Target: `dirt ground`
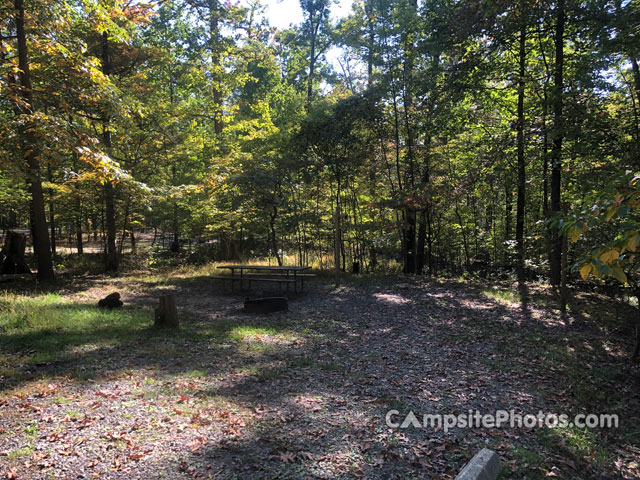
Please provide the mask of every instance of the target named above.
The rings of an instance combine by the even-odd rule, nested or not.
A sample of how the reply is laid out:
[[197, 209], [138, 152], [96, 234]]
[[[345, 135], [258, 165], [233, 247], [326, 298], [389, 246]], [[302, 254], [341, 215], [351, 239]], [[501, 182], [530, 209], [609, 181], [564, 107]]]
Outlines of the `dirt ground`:
[[[481, 285], [402, 278], [369, 278], [346, 280], [340, 285], [319, 279], [308, 285], [304, 294], [291, 298], [289, 312], [250, 316], [241, 311], [242, 296], [221, 292], [221, 287], [202, 278], [177, 277], [166, 282], [94, 277], [68, 287], [64, 294], [75, 302], [91, 304], [107, 292], [121, 291], [126, 309], [141, 312], [150, 326], [158, 293], [176, 292], [182, 328], [179, 332], [154, 331], [146, 325], [118, 343], [78, 345], [55, 361], [18, 365], [24, 376], [0, 384], [0, 474], [7, 478], [49, 479], [59, 478], [153, 479], [157, 478], [286, 479], [451, 479], [483, 445], [497, 450], [503, 463], [503, 478], [640, 478], [639, 459], [640, 374], [625, 359], [633, 345], [622, 307], [597, 296], [576, 295], [576, 313], [563, 321], [542, 292], [533, 291], [526, 309], [506, 295], [496, 295]], [[619, 429], [488, 429], [388, 428], [384, 416], [392, 408], [404, 414], [467, 413], [470, 409], [490, 414], [501, 408], [521, 413], [617, 413], [620, 417]], [[24, 351], [25, 360], [35, 352]]]

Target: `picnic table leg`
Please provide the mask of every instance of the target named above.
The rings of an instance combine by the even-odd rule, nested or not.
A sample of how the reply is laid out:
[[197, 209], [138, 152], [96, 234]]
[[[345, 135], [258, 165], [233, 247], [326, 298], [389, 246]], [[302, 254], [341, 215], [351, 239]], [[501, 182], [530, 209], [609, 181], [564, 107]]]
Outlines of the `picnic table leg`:
[[298, 272], [294, 271], [294, 292], [297, 293], [297, 273]]
[[288, 294], [289, 291], [289, 270], [287, 270], [286, 273], [287, 280], [286, 285], [286, 290]]

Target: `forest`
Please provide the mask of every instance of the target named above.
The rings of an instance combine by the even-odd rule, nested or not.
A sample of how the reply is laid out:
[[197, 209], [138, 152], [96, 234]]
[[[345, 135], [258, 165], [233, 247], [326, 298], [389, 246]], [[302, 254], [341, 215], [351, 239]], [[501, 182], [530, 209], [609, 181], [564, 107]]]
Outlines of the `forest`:
[[[623, 420], [618, 432], [568, 429], [492, 439], [503, 464], [503, 478], [638, 478], [638, 430], [627, 422], [640, 412], [640, 1], [631, 0], [356, 0], [336, 16], [337, 0], [298, 0], [303, 19], [284, 28], [271, 25], [268, 13], [278, 2], [253, 0], [0, 0], [0, 281], [0, 410], [26, 412], [0, 421], [0, 474], [10, 478], [47, 478], [48, 473], [116, 477], [127, 470], [145, 479], [159, 468], [167, 478], [452, 478], [486, 439], [458, 440], [411, 431], [400, 441], [386, 430], [380, 404], [401, 411], [415, 402], [439, 402], [449, 394], [464, 399], [473, 389], [459, 383], [407, 401], [409, 376], [395, 384], [393, 368], [419, 362], [483, 384], [497, 409], [505, 373], [514, 383], [505, 402], [522, 406], [513, 388], [565, 411], [616, 412]], [[64, 453], [39, 454], [41, 442], [63, 442], [76, 453], [105, 433], [55, 438], [53, 431], [28, 434], [33, 417], [53, 407], [34, 403], [64, 397], [81, 411], [90, 401], [77, 385], [116, 379], [121, 386], [102, 386], [97, 403], [118, 402], [130, 391], [161, 397], [159, 371], [173, 382], [178, 400], [158, 400], [165, 419], [190, 415], [194, 436], [173, 432], [190, 458], [167, 460], [148, 436], [156, 428], [146, 415], [139, 442], [119, 428], [127, 421], [101, 409], [116, 447], [97, 475], [101, 457], [79, 469]], [[211, 283], [221, 267], [243, 264], [310, 268], [308, 292], [289, 296], [291, 312], [253, 321], [233, 310], [238, 297]], [[355, 415], [356, 385], [384, 385], [363, 412], [366, 431], [353, 426], [352, 439], [309, 440], [310, 431], [300, 416], [348, 408]], [[152, 296], [176, 293], [179, 333], [148, 329]], [[264, 447], [271, 423], [290, 418], [283, 427], [311, 444]], [[119, 289], [125, 308], [96, 311], [95, 300]], [[13, 446], [4, 434], [22, 428], [27, 447]], [[230, 362], [228, 371], [203, 361], [203, 351]], [[269, 460], [239, 466], [226, 442], [235, 442], [236, 456]], [[263, 428], [251, 442], [245, 433], [253, 423]], [[234, 386], [233, 366], [249, 379]], [[355, 448], [353, 463], [335, 453]], [[337, 387], [348, 407], [327, 393]], [[417, 464], [431, 475], [413, 477]], [[277, 393], [265, 400], [266, 381]], [[288, 398], [286, 381], [299, 396]], [[387, 343], [386, 328], [399, 333]], [[486, 367], [495, 377], [482, 383]]]
[[[302, 1], [303, 23], [281, 31], [268, 25], [259, 2], [241, 5], [187, 0], [152, 2], [7, 2], [2, 9], [2, 168], [0, 176], [0, 217], [4, 230], [23, 226], [32, 230], [39, 279], [53, 279], [53, 259], [61, 244], [82, 255], [87, 242], [98, 239], [107, 270], [117, 270], [122, 251], [136, 251], [136, 236], [145, 231], [169, 239], [172, 251], [198, 247], [212, 259], [229, 260], [253, 256], [347, 270], [357, 261], [368, 272], [386, 262], [406, 273], [434, 275], [467, 271], [522, 271], [523, 278], [546, 278], [560, 284], [562, 235], [569, 235], [568, 260], [570, 278], [579, 278], [578, 267], [593, 265], [593, 274], [624, 278], [634, 270], [634, 248], [640, 241], [634, 224], [639, 127], [638, 9], [636, 2], [405, 2], [373, 1], [356, 3], [349, 15], [332, 22], [329, 1]], [[339, 48], [334, 62], [325, 57], [330, 48]]]

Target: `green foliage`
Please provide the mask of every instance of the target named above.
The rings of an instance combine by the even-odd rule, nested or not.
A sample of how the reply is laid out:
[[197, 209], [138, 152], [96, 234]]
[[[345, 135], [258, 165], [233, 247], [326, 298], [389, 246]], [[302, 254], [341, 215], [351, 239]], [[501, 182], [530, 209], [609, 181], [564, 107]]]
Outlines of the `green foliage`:
[[[124, 240], [151, 230], [184, 254], [198, 263], [213, 255], [232, 258], [281, 254], [295, 262], [331, 266], [337, 248], [342, 266], [358, 261], [365, 270], [415, 259], [413, 271], [455, 272], [483, 262], [508, 272], [515, 256], [517, 49], [522, 27], [526, 35], [524, 122], [527, 191], [524, 222], [526, 264], [530, 272], [543, 276], [547, 269], [551, 151], [555, 133], [553, 119], [555, 2], [525, 2], [515, 7], [503, 3], [362, 1], [337, 23], [329, 17], [330, 2], [301, 2], [305, 21], [280, 31], [258, 16], [264, 7], [256, 2], [244, 7], [173, 0], [150, 5], [116, 2], [32, 0], [26, 3], [36, 112], [32, 117], [42, 154], [45, 200], [62, 237], [83, 240], [94, 253], [104, 249], [105, 214], [104, 183], [113, 182], [118, 249], [135, 249]], [[583, 275], [611, 275], [624, 283], [635, 269], [636, 228], [634, 199], [616, 199], [621, 171], [637, 171], [639, 79], [634, 70], [637, 2], [615, 5], [594, 2], [566, 8], [562, 198], [574, 212], [600, 202], [598, 215], [578, 213], [562, 221], [563, 233], [587, 240], [571, 246], [569, 256]], [[22, 106], [13, 84], [17, 76], [11, 12], [2, 10], [1, 113], [4, 127], [0, 132], [0, 220], [5, 227], [28, 227], [29, 213], [24, 157], [17, 132], [25, 116], [15, 114]], [[108, 32], [111, 74], [103, 74], [101, 33]], [[339, 62], [327, 63], [327, 51], [339, 44]], [[112, 135], [109, 149], [104, 144], [104, 128]], [[613, 176], [618, 184], [602, 189]]]
[[627, 283], [629, 274], [637, 272], [638, 264], [636, 251], [640, 245], [640, 219], [638, 215], [640, 211], [640, 176], [628, 171], [615, 176], [605, 188], [586, 197], [581, 211], [564, 218], [557, 220], [563, 233], [569, 236], [575, 244], [583, 234], [609, 223], [613, 228], [608, 238], [586, 254], [576, 267], [580, 272], [581, 277], [585, 280], [591, 275], [600, 278], [607, 275], [611, 276], [623, 284]]

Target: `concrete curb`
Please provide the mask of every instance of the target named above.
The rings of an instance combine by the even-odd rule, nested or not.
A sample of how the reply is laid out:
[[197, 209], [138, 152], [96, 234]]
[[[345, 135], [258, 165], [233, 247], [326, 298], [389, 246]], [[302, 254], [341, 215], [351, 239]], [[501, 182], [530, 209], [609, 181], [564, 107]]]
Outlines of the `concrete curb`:
[[496, 480], [501, 469], [499, 457], [495, 452], [486, 448], [484, 448], [472, 458], [455, 478], [455, 480]]

